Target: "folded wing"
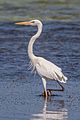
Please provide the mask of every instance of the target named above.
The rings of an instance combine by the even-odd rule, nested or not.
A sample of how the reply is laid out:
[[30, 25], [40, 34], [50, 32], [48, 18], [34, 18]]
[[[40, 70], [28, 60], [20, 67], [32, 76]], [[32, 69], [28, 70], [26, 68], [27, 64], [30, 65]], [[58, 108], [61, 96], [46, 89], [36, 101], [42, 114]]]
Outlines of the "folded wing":
[[41, 57], [38, 57], [36, 63], [35, 68], [36, 66], [36, 70], [41, 77], [44, 77], [48, 79], [54, 79], [64, 83], [66, 83], [67, 77], [63, 75], [62, 70], [62, 69], [51, 62]]

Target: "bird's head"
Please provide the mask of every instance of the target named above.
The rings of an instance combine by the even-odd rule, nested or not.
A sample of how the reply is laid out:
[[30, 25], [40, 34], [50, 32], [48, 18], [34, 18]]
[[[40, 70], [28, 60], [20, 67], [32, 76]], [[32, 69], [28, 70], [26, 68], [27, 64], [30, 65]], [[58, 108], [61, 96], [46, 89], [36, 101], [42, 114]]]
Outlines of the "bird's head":
[[22, 22], [18, 22], [14, 24], [21, 25], [27, 25], [36, 26], [42, 24], [41, 21], [37, 20], [32, 20], [30, 21], [26, 22], [28, 21]]

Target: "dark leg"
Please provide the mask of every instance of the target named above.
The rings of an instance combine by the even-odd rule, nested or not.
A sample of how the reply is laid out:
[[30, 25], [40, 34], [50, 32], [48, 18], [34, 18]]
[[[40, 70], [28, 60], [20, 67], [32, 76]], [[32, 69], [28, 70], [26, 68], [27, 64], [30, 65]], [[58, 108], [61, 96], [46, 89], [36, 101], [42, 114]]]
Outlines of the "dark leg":
[[51, 96], [51, 92], [54, 91], [64, 91], [64, 87], [61, 85], [59, 81], [57, 81], [57, 82], [61, 88], [62, 89], [47, 89], [47, 90], [50, 94]]
[[64, 87], [61, 85], [59, 81], [56, 82], [60, 85], [61, 89], [58, 91], [64, 91]]
[[64, 87], [61, 85], [59, 81], [57, 81], [57, 82], [61, 88], [62, 89], [48, 89], [45, 91], [44, 91], [42, 95], [45, 97], [51, 96], [52, 95], [52, 91], [64, 91]]

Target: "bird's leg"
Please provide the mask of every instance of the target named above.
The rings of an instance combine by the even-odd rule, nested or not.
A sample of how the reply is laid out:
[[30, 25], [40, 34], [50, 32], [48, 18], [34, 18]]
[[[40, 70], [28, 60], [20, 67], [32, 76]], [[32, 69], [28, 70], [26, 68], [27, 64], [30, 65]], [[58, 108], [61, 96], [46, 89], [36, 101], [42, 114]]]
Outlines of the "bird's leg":
[[64, 91], [64, 87], [61, 85], [59, 81], [57, 81], [57, 82], [61, 88], [62, 89], [47, 89], [47, 91], [49, 91], [50, 95], [52, 91]]
[[51, 91], [53, 90], [47, 89], [46, 88], [46, 82], [45, 78], [42, 78], [43, 85], [44, 89], [44, 91], [42, 95], [45, 97], [51, 96]]
[[46, 86], [46, 82], [45, 78], [42, 78], [43, 85], [44, 89], [44, 91], [42, 95], [45, 97], [47, 97], [47, 93]]
[[47, 91], [43, 90], [45, 91], [42, 93], [43, 96], [47, 98]]
[[46, 89], [48, 90], [44, 91], [42, 95], [45, 97], [51, 96], [51, 90]]
[[59, 81], [56, 82], [60, 85], [61, 89], [57, 90], [60, 91], [64, 91], [64, 87], [61, 85]]
[[52, 95], [52, 93], [50, 89], [47, 89], [47, 95], [50, 96]]

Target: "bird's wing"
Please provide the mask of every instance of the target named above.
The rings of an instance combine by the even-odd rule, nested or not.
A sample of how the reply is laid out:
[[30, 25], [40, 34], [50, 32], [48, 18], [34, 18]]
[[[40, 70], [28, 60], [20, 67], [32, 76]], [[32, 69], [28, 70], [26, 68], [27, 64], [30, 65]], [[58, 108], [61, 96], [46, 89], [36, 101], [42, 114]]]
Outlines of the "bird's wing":
[[61, 80], [59, 81], [61, 82], [63, 78], [64, 77], [65, 77], [62, 72], [61, 68], [60, 68], [51, 62], [41, 57], [38, 57], [37, 60], [36, 65], [36, 69], [39, 75], [43, 77], [45, 77], [49, 79]]

